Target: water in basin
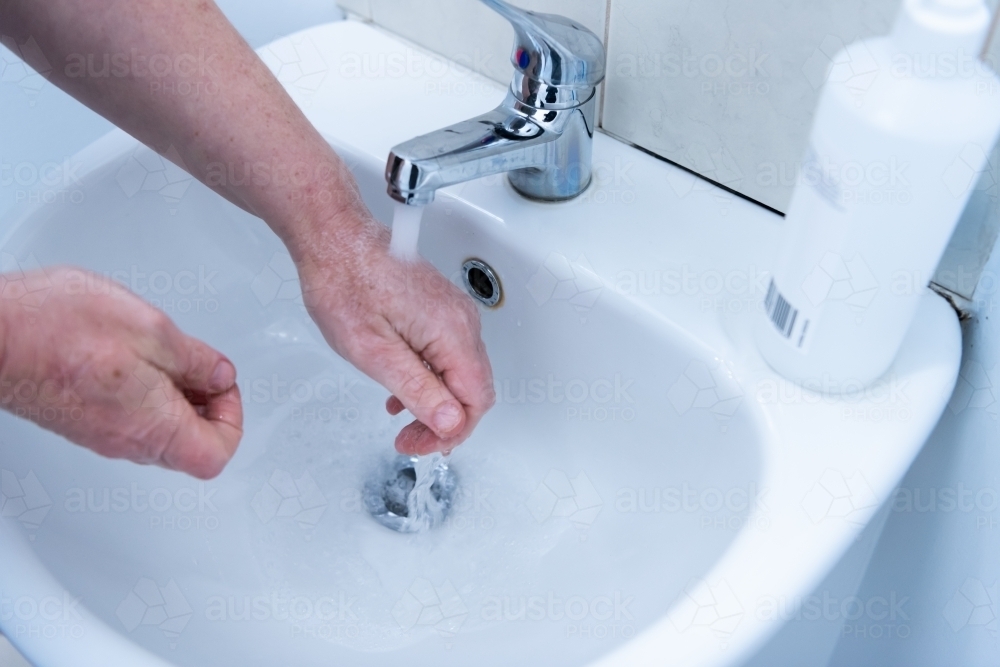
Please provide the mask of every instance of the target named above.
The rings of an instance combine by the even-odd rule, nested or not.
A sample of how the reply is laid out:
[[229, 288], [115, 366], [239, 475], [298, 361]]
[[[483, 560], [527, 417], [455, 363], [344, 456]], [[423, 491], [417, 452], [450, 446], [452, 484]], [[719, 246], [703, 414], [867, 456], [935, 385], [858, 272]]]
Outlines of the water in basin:
[[[115, 629], [178, 665], [508, 665], [515, 661], [549, 666], [581, 664], [616, 647], [661, 617], [689, 581], [705, 574], [732, 541], [763, 490], [756, 489], [759, 432], [749, 408], [726, 418], [696, 406], [682, 415], [668, 400], [668, 390], [691, 368], [716, 363], [697, 342], [655, 326], [609, 291], [585, 311], [557, 297], [540, 304], [527, 288], [545, 260], [516, 251], [481, 212], [444, 199], [426, 209], [421, 253], [457, 282], [463, 261], [478, 256], [499, 272], [506, 291], [502, 308], [483, 311], [484, 335], [494, 368], [499, 403], [450, 461], [460, 481], [448, 519], [434, 530], [404, 535], [378, 525], [363, 507], [362, 490], [371, 471], [392, 452], [392, 440], [407, 418], [384, 413], [385, 391], [331, 352], [304, 310], [290, 258], [266, 227], [192, 181], [184, 190], [131, 192], [119, 184], [130, 155], [124, 153], [86, 181], [83, 203], [48, 206], [32, 216], [2, 249], [16, 260], [76, 264], [113, 276], [168, 312], [182, 328], [224, 351], [238, 366], [246, 416], [244, 442], [227, 471], [206, 484], [167, 471], [104, 460], [12, 416], [0, 416], [0, 467], [20, 478], [35, 474], [52, 506], [41, 524], [25, 526], [40, 557], [73, 594]], [[392, 214], [377, 161], [347, 154], [375, 214], [386, 222]], [[739, 389], [716, 372], [719, 393], [738, 397]]]

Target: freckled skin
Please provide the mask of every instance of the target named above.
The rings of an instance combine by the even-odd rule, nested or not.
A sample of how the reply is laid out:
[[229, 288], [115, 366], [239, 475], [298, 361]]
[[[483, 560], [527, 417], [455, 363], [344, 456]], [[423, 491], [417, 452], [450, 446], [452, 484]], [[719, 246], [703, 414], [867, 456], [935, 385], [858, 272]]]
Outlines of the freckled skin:
[[[224, 356], [178, 330], [166, 316], [109, 279], [72, 268], [56, 267], [13, 280], [0, 275], [0, 295], [24, 285], [28, 295], [0, 301], [0, 326], [6, 350], [0, 370], [0, 405], [102, 455], [183, 470], [202, 479], [216, 476], [235, 451], [242, 434], [242, 413], [235, 372]], [[218, 364], [228, 365], [222, 378], [212, 378]]]
[[[448, 452], [467, 438], [494, 401], [491, 367], [481, 338], [478, 312], [470, 299], [425, 262], [402, 262], [388, 254], [389, 232], [371, 217], [348, 170], [212, 2], [193, 0], [0, 0], [1, 32], [21, 45], [32, 39], [45, 60], [34, 64], [49, 71], [48, 80], [191, 172], [220, 195], [266, 221], [286, 245], [297, 266], [308, 310], [334, 349], [393, 393], [385, 408], [394, 415], [406, 408], [417, 418], [396, 437], [396, 448], [405, 453]], [[160, 464], [202, 477], [218, 474], [233, 454], [241, 436], [242, 412], [234, 371], [225, 371], [221, 386], [208, 383], [214, 369], [226, 357], [179, 332], [167, 318], [129, 293], [74, 292], [76, 282], [100, 284], [99, 277], [64, 268], [28, 277], [53, 284], [43, 301], [5, 298], [19, 288], [12, 276], [0, 280], [0, 405], [103, 455]], [[40, 385], [72, 378], [79, 387], [52, 405], [82, 410], [86, 417], [47, 419], [40, 410], [47, 399], [3, 401], [5, 389], [25, 379]], [[85, 54], [127, 56], [128, 69], [114, 76], [91, 76], [77, 66]], [[248, 163], [266, 166], [269, 178], [232, 184], [212, 176]], [[154, 79], [143, 66], [154, 55], [195, 67], [175, 67]]]

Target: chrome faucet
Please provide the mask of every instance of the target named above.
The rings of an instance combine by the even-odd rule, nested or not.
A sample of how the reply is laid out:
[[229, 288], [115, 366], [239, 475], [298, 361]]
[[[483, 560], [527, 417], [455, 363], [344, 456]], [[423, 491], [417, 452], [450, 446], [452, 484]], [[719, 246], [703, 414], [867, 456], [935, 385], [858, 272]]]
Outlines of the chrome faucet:
[[584, 191], [591, 181], [591, 162], [597, 85], [605, 78], [605, 51], [600, 39], [584, 27], [565, 17], [521, 10], [501, 0], [481, 0], [511, 23], [516, 35], [512, 58], [515, 72], [505, 100], [493, 111], [394, 146], [389, 156], [385, 172], [390, 197], [404, 204], [421, 205], [431, 203], [438, 188], [505, 171], [512, 186], [526, 197], [547, 201], [570, 200]]

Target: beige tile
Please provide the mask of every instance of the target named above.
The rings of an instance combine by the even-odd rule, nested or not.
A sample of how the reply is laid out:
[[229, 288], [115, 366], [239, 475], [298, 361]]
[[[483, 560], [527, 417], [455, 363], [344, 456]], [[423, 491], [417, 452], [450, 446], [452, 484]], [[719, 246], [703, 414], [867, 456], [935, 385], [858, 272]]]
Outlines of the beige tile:
[[658, 0], [615, 0], [612, 4], [609, 33], [609, 74], [606, 82], [603, 127], [611, 133], [680, 164], [778, 210], [784, 210], [789, 200], [828, 59], [842, 45], [858, 38], [888, 32], [900, 0]]
[[[369, 0], [372, 20], [379, 25], [406, 38], [411, 41], [469, 67], [501, 83], [509, 82], [511, 74], [509, 59], [513, 40], [513, 33], [508, 23], [481, 3], [473, 0]], [[526, 9], [569, 16], [603, 37], [606, 12], [606, 0], [529, 0], [511, 3]], [[360, 0], [350, 0], [350, 4], [356, 4]]]

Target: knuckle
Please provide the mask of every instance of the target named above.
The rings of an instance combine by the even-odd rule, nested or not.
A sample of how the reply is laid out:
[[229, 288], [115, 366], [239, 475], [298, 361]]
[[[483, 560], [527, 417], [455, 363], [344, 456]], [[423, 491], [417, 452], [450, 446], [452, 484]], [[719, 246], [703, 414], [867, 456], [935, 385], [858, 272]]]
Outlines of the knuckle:
[[145, 306], [142, 318], [143, 324], [147, 330], [157, 334], [166, 334], [172, 326], [172, 322], [168, 316], [160, 310], [151, 306]]
[[213, 350], [206, 345], [193, 340], [189, 347], [187, 355], [188, 371], [195, 376], [208, 378], [214, 369], [216, 360], [219, 355]]
[[484, 404], [486, 409], [490, 409], [495, 405], [496, 401], [496, 393], [495, 389], [492, 384], [487, 384], [484, 394]]

